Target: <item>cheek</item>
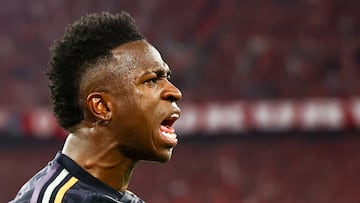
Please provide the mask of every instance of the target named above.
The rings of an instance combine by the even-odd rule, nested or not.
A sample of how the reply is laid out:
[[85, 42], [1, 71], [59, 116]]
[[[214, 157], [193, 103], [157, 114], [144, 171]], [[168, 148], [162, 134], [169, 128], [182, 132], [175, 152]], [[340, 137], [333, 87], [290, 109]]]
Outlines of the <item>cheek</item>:
[[137, 111], [140, 116], [145, 117], [150, 117], [149, 119], [153, 119], [151, 117], [156, 116], [156, 112], [158, 108], [158, 101], [150, 91], [146, 92], [144, 93], [146, 94], [138, 94], [134, 95], [134, 102], [131, 108], [132, 108], [133, 111]]
[[131, 139], [128, 141], [135, 141], [141, 139], [145, 139], [140, 137], [145, 134], [149, 134], [152, 129], [154, 128], [155, 122], [153, 110], [152, 108], [148, 108], [140, 103], [135, 102], [133, 103], [128, 103], [123, 109], [119, 109], [116, 113], [116, 118], [114, 121], [114, 126], [118, 134], [126, 140]]
[[116, 118], [115, 125], [118, 124], [119, 130], [127, 134], [131, 134], [136, 132], [142, 134], [145, 132], [149, 133], [153, 133], [155, 128], [159, 128], [158, 127], [160, 120], [158, 111], [162, 109], [158, 107], [159, 99], [155, 99], [153, 92], [148, 90], [143, 90], [136, 87], [132, 89], [134, 91], [127, 91], [126, 97], [118, 97], [116, 103], [114, 111], [115, 113], [114, 117]]

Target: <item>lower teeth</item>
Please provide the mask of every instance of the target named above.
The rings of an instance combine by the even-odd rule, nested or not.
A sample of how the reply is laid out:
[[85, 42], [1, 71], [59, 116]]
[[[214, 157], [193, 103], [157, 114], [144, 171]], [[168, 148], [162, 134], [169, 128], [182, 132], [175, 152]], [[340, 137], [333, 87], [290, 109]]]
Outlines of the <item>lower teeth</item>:
[[170, 138], [175, 138], [174, 134], [173, 134], [166, 132], [161, 132], [162, 134], [163, 135]]

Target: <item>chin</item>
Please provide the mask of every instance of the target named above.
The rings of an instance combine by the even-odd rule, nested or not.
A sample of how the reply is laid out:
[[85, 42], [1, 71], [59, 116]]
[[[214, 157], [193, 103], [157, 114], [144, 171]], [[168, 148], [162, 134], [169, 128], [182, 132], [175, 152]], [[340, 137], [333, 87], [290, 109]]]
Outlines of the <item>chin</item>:
[[149, 159], [144, 159], [150, 161], [154, 161], [162, 163], [166, 163], [166, 162], [170, 161], [171, 157], [172, 157], [172, 153], [173, 149], [171, 148], [172, 149], [167, 149], [167, 150], [157, 154], [153, 156], [148, 158]]
[[162, 157], [162, 158], [157, 160], [158, 162], [163, 163], [169, 162], [171, 158], [171, 153], [170, 155], [166, 157]]

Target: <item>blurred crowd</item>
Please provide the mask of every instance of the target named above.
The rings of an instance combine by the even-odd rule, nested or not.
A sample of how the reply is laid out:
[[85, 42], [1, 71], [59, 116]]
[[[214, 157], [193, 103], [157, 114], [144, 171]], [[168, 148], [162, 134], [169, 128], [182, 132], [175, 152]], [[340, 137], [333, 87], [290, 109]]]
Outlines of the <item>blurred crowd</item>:
[[311, 97], [346, 97], [360, 94], [360, 86], [358, 76], [360, 72], [360, 1], [352, 0], [241, 0], [194, 0], [190, 2], [157, 0], [148, 1], [144, 0], [128, 1], [109, 0], [105, 1], [98, 0], [90, 1], [52, 0], [46, 1], [36, 0], [30, 1], [4, 0], [0, 9], [0, 19], [2, 26], [0, 33], [0, 64], [0, 87], [3, 97], [0, 103], [0, 108], [4, 108], [19, 111], [36, 106], [49, 106], [46, 75], [45, 74], [48, 57], [48, 50], [53, 41], [61, 36], [65, 26], [84, 14], [104, 10], [115, 12], [125, 9], [135, 18], [140, 29], [150, 42], [156, 45], [175, 73], [173, 79], [182, 90], [184, 95], [184, 100], [197, 102], [212, 100], [246, 100], [284, 98], [301, 99]]
[[[192, 102], [275, 99], [284, 98], [299, 99], [319, 97], [331, 97], [344, 98], [360, 95], [360, 0], [194, 0], [190, 1], [142, 0], [33, 0], [29, 1], [15, 0], [1, 0], [0, 19], [2, 27], [0, 31], [0, 91], [2, 95], [0, 102], [0, 129], [9, 128], [14, 135], [23, 133], [19, 116], [6, 121], [3, 109], [19, 115], [35, 107], [49, 107], [48, 82], [45, 75], [50, 45], [62, 35], [65, 26], [86, 13], [105, 11], [118, 12], [123, 9], [129, 11], [148, 40], [158, 48], [174, 73], [172, 80], [182, 89], [184, 102]], [[242, 202], [246, 203], [277, 202], [355, 202], [360, 199], [358, 195], [360, 162], [356, 158], [359, 153], [358, 139], [339, 141], [329, 139], [325, 143], [305, 140], [300, 142], [289, 140], [282, 142], [258, 139], [258, 142], [246, 141], [233, 142], [223, 145], [219, 142], [207, 143], [181, 143], [174, 154], [173, 160], [166, 165], [142, 165], [135, 174], [132, 189], [150, 202]], [[15, 146], [0, 152], [2, 162], [0, 199], [6, 201], [11, 198], [23, 183], [48, 160], [49, 150], [41, 146], [22, 152]], [[47, 117], [43, 113], [35, 112], [36, 117], [33, 121], [48, 128]]]

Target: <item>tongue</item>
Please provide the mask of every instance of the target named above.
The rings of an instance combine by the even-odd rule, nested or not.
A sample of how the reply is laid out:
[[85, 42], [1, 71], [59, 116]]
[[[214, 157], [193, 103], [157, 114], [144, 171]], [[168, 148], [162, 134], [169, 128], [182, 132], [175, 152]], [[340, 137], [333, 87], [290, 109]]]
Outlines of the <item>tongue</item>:
[[164, 132], [173, 134], [175, 131], [175, 129], [173, 127], [169, 126], [165, 126], [161, 125], [160, 128], [160, 130]]

